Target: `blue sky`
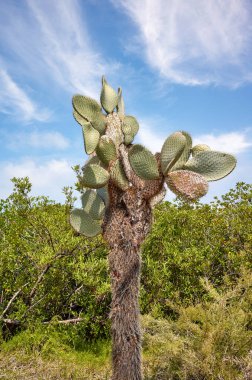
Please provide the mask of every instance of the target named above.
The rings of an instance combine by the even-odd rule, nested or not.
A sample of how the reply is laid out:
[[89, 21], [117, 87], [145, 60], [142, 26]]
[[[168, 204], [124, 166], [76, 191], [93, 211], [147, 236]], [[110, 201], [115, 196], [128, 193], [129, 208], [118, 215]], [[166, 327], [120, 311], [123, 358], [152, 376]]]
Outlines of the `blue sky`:
[[[213, 149], [235, 154], [239, 163], [235, 171], [223, 180], [210, 183], [209, 193], [201, 201], [209, 201], [233, 187], [237, 181], [252, 183], [252, 4], [250, 0], [209, 1], [193, 0], [30, 0], [0, 0], [0, 137], [1, 141], [0, 160], [1, 171], [0, 198], [6, 197], [13, 189], [9, 178], [29, 176], [32, 182], [34, 194], [47, 195], [56, 200], [63, 201], [62, 187], [74, 184], [75, 178], [71, 166], [84, 163], [87, 157], [84, 152], [81, 130], [72, 117], [71, 100], [73, 94], [79, 93], [99, 99], [102, 74], [114, 88], [122, 87], [127, 114], [136, 116], [141, 126], [136, 142], [142, 143], [155, 152], [160, 149], [165, 138], [175, 130], [185, 130], [192, 135], [194, 143], [206, 143]], [[175, 198], [170, 192], [168, 199]]]

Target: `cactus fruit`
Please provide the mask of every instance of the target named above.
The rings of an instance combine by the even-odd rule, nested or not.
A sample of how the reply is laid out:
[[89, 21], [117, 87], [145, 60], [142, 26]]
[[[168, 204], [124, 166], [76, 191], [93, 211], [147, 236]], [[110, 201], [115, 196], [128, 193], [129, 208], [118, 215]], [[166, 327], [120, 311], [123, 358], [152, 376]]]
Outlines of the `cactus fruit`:
[[169, 189], [177, 195], [190, 201], [194, 201], [203, 196], [207, 193], [208, 189], [208, 183], [203, 176], [197, 173], [192, 172], [187, 170], [179, 170], [172, 172], [168, 173], [166, 180], [167, 185]]
[[112, 113], [115, 108], [118, 104], [119, 97], [118, 95], [113, 88], [109, 85], [108, 84], [104, 76], [102, 78], [102, 89], [100, 98], [101, 104], [104, 110], [108, 113]]
[[180, 157], [184, 150], [187, 142], [186, 138], [182, 132], [175, 132], [166, 139], [162, 147], [160, 161], [161, 159], [161, 166], [163, 174], [166, 175], [168, 172], [173, 167]]
[[117, 154], [115, 145], [112, 139], [109, 137], [105, 135], [100, 138], [100, 139], [96, 149], [96, 153], [99, 158], [105, 165], [110, 165], [108, 164], [112, 161], [115, 161], [117, 157]]
[[70, 216], [70, 222], [72, 226], [78, 233], [83, 234], [87, 237], [93, 237], [101, 233], [102, 232], [101, 228], [101, 224], [99, 221], [95, 220], [87, 213], [82, 209], [80, 209], [76, 208], [71, 211]]
[[122, 190], [125, 191], [129, 186], [129, 182], [125, 174], [122, 162], [118, 159], [117, 159], [113, 165], [111, 169], [111, 174], [110, 172], [112, 182], [118, 187]]
[[87, 154], [92, 154], [95, 150], [99, 141], [100, 137], [100, 136], [99, 132], [95, 129], [94, 129], [90, 123], [87, 124], [82, 127], [82, 128], [84, 143], [85, 150]]
[[226, 176], [231, 172], [232, 172], [236, 165], [236, 159], [230, 154], [214, 151], [208, 150], [210, 151], [203, 151], [199, 153], [188, 161], [184, 166], [184, 170], [189, 170], [200, 174], [208, 181], [213, 181], [218, 180]]
[[147, 149], [141, 145], [137, 144], [130, 148], [128, 155], [129, 155], [129, 160], [130, 164], [136, 175], [143, 179], [150, 180], [157, 179], [159, 176], [158, 165], [156, 159], [152, 153]]
[[88, 189], [82, 194], [81, 198], [83, 210], [90, 215], [93, 219], [98, 220], [103, 218], [105, 210], [105, 204], [103, 200], [95, 190]]
[[209, 146], [205, 144], [200, 144], [196, 145], [192, 148], [191, 153], [192, 151], [192, 155], [193, 157], [195, 156], [199, 153], [203, 151], [206, 151], [211, 150]]
[[81, 185], [85, 187], [97, 189], [106, 185], [109, 179], [109, 173], [103, 168], [100, 165], [96, 164], [89, 164], [84, 166], [83, 171], [83, 175], [81, 179]]

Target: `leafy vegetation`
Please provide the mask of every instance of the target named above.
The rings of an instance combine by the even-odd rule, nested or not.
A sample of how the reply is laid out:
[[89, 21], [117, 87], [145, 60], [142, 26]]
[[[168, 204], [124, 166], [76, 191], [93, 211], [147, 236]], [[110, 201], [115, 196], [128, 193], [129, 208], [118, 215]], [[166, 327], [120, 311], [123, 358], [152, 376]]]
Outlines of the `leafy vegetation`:
[[[190, 205], [179, 200], [174, 203], [165, 202], [156, 208], [153, 228], [143, 247], [141, 302], [144, 332], [144, 364], [146, 380], [213, 380], [250, 379], [252, 375], [251, 360], [252, 334], [251, 292], [252, 210], [252, 185], [240, 183], [227, 194], [209, 205], [197, 203]], [[65, 205], [58, 204], [45, 197], [34, 197], [30, 195], [31, 185], [27, 179], [13, 178], [14, 190], [8, 198], [0, 201], [0, 307], [1, 325], [0, 372], [4, 374], [2, 378], [25, 379], [39, 378], [84, 379], [109, 379], [109, 325], [110, 285], [107, 268], [107, 248], [100, 237], [90, 240], [79, 236], [69, 227], [68, 214], [74, 200], [70, 189], [65, 189], [67, 201]], [[37, 370], [34, 378], [34, 365]]]

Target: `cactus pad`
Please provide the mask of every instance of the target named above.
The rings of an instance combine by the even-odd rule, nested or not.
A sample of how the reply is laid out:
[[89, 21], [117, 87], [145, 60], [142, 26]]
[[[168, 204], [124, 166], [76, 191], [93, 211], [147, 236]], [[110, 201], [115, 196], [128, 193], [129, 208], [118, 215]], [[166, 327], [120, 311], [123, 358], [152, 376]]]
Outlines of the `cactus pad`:
[[91, 98], [85, 96], [79, 95], [75, 95], [72, 100], [75, 111], [85, 119], [90, 122], [96, 118], [101, 112], [101, 108], [98, 102], [95, 100]]
[[96, 148], [100, 138], [100, 135], [98, 131], [92, 127], [90, 123], [88, 123], [82, 127], [82, 129], [84, 141], [85, 150], [87, 154], [90, 154], [94, 152]]
[[103, 168], [100, 165], [96, 164], [88, 164], [84, 166], [83, 171], [83, 175], [81, 179], [81, 185], [85, 187], [92, 188], [99, 188], [105, 186], [109, 179], [109, 173]]
[[228, 175], [234, 169], [236, 165], [236, 161], [235, 157], [230, 154], [214, 151], [208, 150], [210, 151], [204, 151], [199, 153], [188, 161], [184, 166], [184, 170], [189, 170], [200, 174], [208, 181], [213, 181], [218, 180]]
[[162, 147], [160, 159], [161, 161], [161, 166], [163, 174], [166, 175], [171, 168], [173, 167], [180, 157], [185, 148], [185, 147], [187, 143], [186, 137], [184, 136], [182, 132], [175, 132], [166, 139]]
[[108, 113], [112, 113], [115, 108], [118, 104], [118, 99], [119, 101], [118, 95], [115, 91], [107, 82], [104, 76], [102, 78], [102, 89], [100, 98], [101, 104], [104, 110]]
[[109, 197], [108, 190], [107, 186], [104, 187], [100, 188], [96, 190], [97, 194], [100, 196], [103, 201], [104, 201], [106, 207], [109, 203]]
[[136, 175], [143, 179], [149, 180], [156, 179], [159, 177], [158, 165], [156, 159], [152, 153], [147, 149], [141, 145], [137, 144], [130, 148], [128, 155], [130, 164], [132, 168]]
[[203, 196], [207, 193], [208, 189], [208, 183], [203, 176], [197, 173], [192, 172], [187, 170], [179, 170], [172, 172], [168, 173], [166, 180], [167, 185], [169, 189], [177, 195], [181, 197], [191, 201], [196, 200]]
[[211, 150], [209, 146], [205, 144], [199, 144], [195, 146], [192, 149], [192, 155], [193, 157], [197, 155], [199, 153], [203, 151], [206, 151]]
[[111, 177], [111, 179], [116, 186], [125, 191], [129, 187], [129, 183], [127, 178], [125, 174], [122, 162], [118, 159], [117, 159], [115, 163], [114, 163], [110, 173]]
[[73, 111], [73, 115], [76, 121], [82, 126], [89, 124], [89, 120], [88, 122], [87, 119], [83, 118], [75, 109]]
[[130, 134], [134, 136], [136, 135], [139, 129], [139, 125], [136, 119], [132, 116], [125, 116], [122, 126], [123, 133], [127, 135]]
[[186, 140], [186, 144], [183, 151], [178, 159], [174, 165], [172, 166], [171, 171], [179, 170], [183, 168], [184, 164], [188, 161], [191, 151], [192, 145], [192, 139], [190, 135], [186, 132], [182, 131], [180, 132], [185, 136]]
[[118, 99], [117, 112], [121, 120], [123, 119], [125, 114], [125, 110], [124, 101], [122, 95], [122, 89], [120, 88], [118, 88]]
[[90, 215], [93, 219], [97, 220], [102, 219], [103, 216], [105, 211], [105, 206], [104, 202], [100, 196], [99, 196], [95, 190], [88, 189], [82, 194], [81, 198], [83, 210]]
[[72, 226], [78, 233], [83, 234], [88, 237], [93, 237], [102, 232], [101, 227], [101, 225], [99, 221], [95, 220], [87, 213], [82, 209], [80, 209], [76, 208], [71, 211], [70, 216], [70, 222]]
[[116, 148], [114, 143], [112, 139], [106, 135], [101, 137], [98, 144], [96, 149], [96, 153], [100, 160], [106, 165], [107, 165], [112, 161], [116, 160], [117, 156]]

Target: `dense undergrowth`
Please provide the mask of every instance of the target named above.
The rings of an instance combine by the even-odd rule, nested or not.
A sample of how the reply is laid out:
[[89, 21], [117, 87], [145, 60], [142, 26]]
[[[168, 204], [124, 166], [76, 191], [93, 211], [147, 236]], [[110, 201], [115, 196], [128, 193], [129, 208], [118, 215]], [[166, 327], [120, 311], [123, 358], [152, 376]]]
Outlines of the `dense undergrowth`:
[[[150, 380], [248, 380], [252, 378], [251, 362], [252, 358], [252, 290], [251, 258], [252, 248], [252, 186], [241, 183], [226, 195], [209, 205], [200, 204], [188, 205], [178, 200], [174, 203], [165, 202], [156, 208], [153, 229], [143, 247], [141, 302], [144, 336], [143, 346], [145, 379]], [[34, 197], [30, 195], [31, 186], [28, 179], [14, 179], [14, 190], [10, 197], [0, 202], [0, 309], [1, 323], [0, 370], [1, 378], [16, 379], [109, 379], [110, 363], [109, 322], [110, 286], [107, 268], [107, 249], [101, 238], [89, 240], [76, 235], [69, 226], [68, 214], [73, 200], [69, 191], [66, 205], [61, 205], [42, 197]], [[78, 319], [78, 323], [72, 323], [74, 319]]]

